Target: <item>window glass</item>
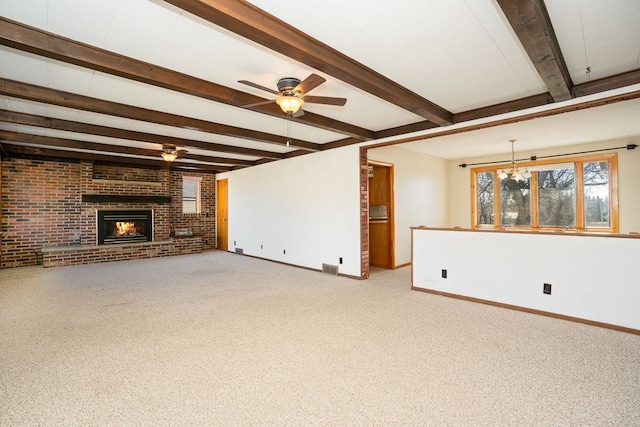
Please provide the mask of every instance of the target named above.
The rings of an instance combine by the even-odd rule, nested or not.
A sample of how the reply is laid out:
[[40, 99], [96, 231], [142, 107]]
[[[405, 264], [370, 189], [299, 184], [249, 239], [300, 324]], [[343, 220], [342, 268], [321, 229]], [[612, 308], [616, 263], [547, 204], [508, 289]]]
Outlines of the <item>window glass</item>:
[[583, 168], [584, 202], [585, 227], [602, 228], [606, 228], [610, 227], [609, 210], [609, 173], [608, 162], [593, 162], [589, 163], [584, 163]]
[[494, 225], [494, 176], [493, 172], [483, 172], [477, 174], [477, 224], [482, 225]]
[[183, 203], [183, 213], [200, 213], [200, 179], [192, 177], [183, 177], [182, 199]]
[[530, 178], [517, 181], [512, 179], [502, 179], [500, 182], [500, 225], [505, 226], [531, 226], [531, 209]]
[[541, 226], [560, 227], [570, 228], [575, 227], [575, 174], [573, 166], [569, 167], [552, 168], [550, 165], [548, 169], [539, 170], [537, 173], [538, 189], [538, 223]]

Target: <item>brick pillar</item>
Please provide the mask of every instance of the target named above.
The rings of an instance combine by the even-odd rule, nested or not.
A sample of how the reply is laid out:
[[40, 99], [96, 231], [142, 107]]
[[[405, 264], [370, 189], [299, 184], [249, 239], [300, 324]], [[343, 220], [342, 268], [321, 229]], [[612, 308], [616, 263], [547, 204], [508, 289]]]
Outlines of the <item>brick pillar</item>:
[[360, 147], [360, 210], [361, 232], [361, 277], [365, 279], [369, 277], [370, 270], [369, 259], [369, 241], [368, 202], [368, 151], [366, 147]]

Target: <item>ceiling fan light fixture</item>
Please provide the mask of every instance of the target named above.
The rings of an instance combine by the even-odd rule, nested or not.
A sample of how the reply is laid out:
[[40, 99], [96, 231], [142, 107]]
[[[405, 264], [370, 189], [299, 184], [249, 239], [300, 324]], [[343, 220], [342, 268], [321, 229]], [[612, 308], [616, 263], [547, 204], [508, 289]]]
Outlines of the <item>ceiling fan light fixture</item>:
[[279, 105], [283, 112], [287, 113], [295, 114], [304, 104], [304, 100], [298, 97], [289, 95], [285, 95], [277, 98], [275, 102]]
[[177, 150], [175, 146], [171, 145], [163, 145], [161, 155], [164, 160], [168, 162], [173, 162], [177, 157]]

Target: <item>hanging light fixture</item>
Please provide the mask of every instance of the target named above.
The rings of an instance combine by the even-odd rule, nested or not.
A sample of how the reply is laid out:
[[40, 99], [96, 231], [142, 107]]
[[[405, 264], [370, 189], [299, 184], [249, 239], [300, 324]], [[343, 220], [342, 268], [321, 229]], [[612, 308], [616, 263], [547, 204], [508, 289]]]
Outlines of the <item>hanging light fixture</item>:
[[168, 162], [173, 162], [177, 157], [177, 150], [175, 146], [173, 145], [167, 144], [162, 145], [162, 150], [161, 155], [164, 160]]
[[293, 116], [304, 104], [304, 100], [296, 96], [285, 93], [285, 94], [277, 98], [276, 102], [287, 116], [287, 136], [286, 145], [288, 148], [291, 144], [291, 120]]
[[509, 178], [516, 181], [525, 180], [531, 178], [531, 173], [526, 166], [525, 169], [522, 173], [515, 163], [515, 159], [514, 144], [516, 140], [510, 140], [511, 144], [512, 157], [510, 166], [508, 170], [502, 169], [498, 174], [498, 178], [502, 180]]
[[281, 96], [276, 99], [276, 103], [279, 105], [283, 112], [290, 114], [295, 114], [304, 104], [304, 100], [296, 96], [290, 95], [286, 95]]

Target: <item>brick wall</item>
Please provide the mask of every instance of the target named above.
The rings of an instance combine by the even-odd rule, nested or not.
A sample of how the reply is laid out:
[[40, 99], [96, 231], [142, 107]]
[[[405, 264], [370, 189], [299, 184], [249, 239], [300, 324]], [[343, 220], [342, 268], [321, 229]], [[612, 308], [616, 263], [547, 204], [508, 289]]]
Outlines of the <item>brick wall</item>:
[[[215, 200], [216, 180], [215, 175], [211, 174], [183, 173], [172, 171], [170, 175], [170, 185], [172, 202], [170, 208], [170, 215], [172, 219], [171, 230], [172, 236], [176, 228], [189, 228], [193, 230], [194, 235], [201, 236], [204, 249], [215, 248]], [[182, 186], [183, 176], [201, 177], [201, 214], [182, 214]]]
[[[96, 245], [96, 217], [98, 209], [154, 209], [154, 241], [168, 240], [176, 228], [191, 228], [200, 239], [195, 239], [204, 248], [212, 248], [215, 242], [215, 175], [202, 173], [202, 215], [182, 215], [182, 173], [165, 169], [150, 169], [94, 164], [90, 162], [20, 159], [2, 159], [2, 231], [0, 237], [0, 268], [42, 264], [42, 248], [78, 245]], [[81, 194], [154, 195], [172, 197], [172, 203], [105, 203], [81, 202]], [[158, 252], [152, 256], [172, 255], [181, 252], [172, 249]], [[186, 252], [194, 251], [190, 246]], [[176, 239], [176, 244], [184, 245]], [[152, 253], [148, 247], [145, 252]]]
[[361, 278], [368, 278], [370, 273], [369, 256], [369, 226], [368, 217], [369, 211], [368, 180], [368, 152], [366, 147], [360, 147], [360, 203], [361, 215], [360, 219], [361, 229]]
[[80, 243], [80, 164], [68, 162], [56, 162], [36, 160], [14, 159], [9, 161], [3, 160], [2, 175], [2, 238], [0, 251], [1, 267], [10, 267], [37, 264], [41, 262], [41, 248], [46, 245], [64, 246]]
[[146, 182], [160, 182], [160, 177], [157, 169], [143, 168], [133, 168], [122, 166], [94, 164], [92, 170], [92, 178], [95, 180], [118, 180]]

